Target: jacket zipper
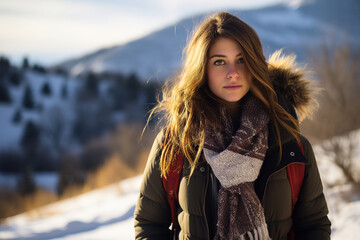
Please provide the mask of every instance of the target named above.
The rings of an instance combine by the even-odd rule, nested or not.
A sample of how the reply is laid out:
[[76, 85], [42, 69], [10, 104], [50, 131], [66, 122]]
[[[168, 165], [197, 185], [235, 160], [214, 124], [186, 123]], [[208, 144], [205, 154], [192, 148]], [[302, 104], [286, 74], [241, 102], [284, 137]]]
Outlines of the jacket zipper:
[[265, 195], [265, 193], [269, 179], [275, 174], [287, 167], [293, 164], [305, 164], [302, 162], [292, 162], [276, 171], [271, 174], [270, 175], [267, 179], [263, 192], [263, 197], [262, 195], [261, 203], [263, 202]]

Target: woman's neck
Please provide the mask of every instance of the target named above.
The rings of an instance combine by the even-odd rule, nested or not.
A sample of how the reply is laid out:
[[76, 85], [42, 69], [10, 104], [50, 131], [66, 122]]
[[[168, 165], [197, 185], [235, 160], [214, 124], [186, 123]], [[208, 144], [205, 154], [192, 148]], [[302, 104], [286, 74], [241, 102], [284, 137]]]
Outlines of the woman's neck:
[[227, 102], [225, 105], [225, 107], [228, 113], [229, 113], [232, 120], [233, 126], [235, 131], [239, 128], [240, 122], [239, 118], [240, 118], [241, 113], [240, 108], [240, 101], [236, 102]]

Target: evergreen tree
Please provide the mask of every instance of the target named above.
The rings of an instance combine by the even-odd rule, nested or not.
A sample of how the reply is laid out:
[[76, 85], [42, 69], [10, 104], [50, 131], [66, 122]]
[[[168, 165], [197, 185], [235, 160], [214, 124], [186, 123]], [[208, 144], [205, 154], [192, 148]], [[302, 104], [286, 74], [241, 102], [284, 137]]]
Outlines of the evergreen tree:
[[11, 73], [9, 79], [10, 83], [15, 86], [19, 86], [21, 82], [22, 78], [21, 74], [17, 71], [15, 71]]
[[34, 71], [41, 73], [46, 73], [46, 68], [38, 64], [34, 64], [32, 68]]
[[30, 85], [26, 85], [24, 93], [22, 102], [24, 107], [24, 108], [29, 109], [33, 109], [35, 106], [33, 95], [33, 93]]
[[17, 109], [14, 114], [12, 120], [13, 123], [20, 123], [22, 119], [22, 114], [20, 110], [18, 109]]
[[26, 196], [24, 195], [29, 195], [35, 192], [36, 188], [36, 184], [31, 170], [29, 167], [25, 167], [21, 173], [18, 180], [17, 184], [17, 188], [21, 195]]
[[41, 91], [42, 95], [46, 96], [50, 96], [52, 94], [52, 90], [50, 85], [48, 81], [44, 83], [41, 89]]
[[140, 93], [142, 90], [142, 86], [138, 78], [135, 73], [133, 73], [129, 75], [126, 82], [126, 86], [125, 86], [128, 92], [129, 101], [130, 100], [136, 100], [140, 94]]
[[40, 131], [38, 127], [35, 123], [30, 120], [30, 121], [27, 122], [21, 139], [21, 145], [24, 149], [28, 157], [35, 157], [35, 154], [38, 148], [39, 143], [40, 139]]
[[5, 57], [1, 56], [0, 59], [0, 79], [6, 76], [9, 72], [11, 68], [11, 65], [9, 60]]
[[26, 57], [23, 58], [22, 68], [24, 69], [28, 69], [30, 67], [28, 58]]
[[11, 102], [11, 97], [7, 88], [6, 84], [2, 81], [0, 81], [0, 102], [9, 103]]
[[88, 73], [87, 77], [86, 78], [85, 87], [86, 91], [90, 96], [95, 97], [98, 95], [98, 90], [99, 80], [95, 73]]

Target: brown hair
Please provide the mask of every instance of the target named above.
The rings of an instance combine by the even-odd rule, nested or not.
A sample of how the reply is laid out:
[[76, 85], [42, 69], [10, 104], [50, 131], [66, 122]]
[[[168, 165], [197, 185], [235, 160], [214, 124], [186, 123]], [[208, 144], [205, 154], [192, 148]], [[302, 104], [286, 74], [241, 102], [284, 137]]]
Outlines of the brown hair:
[[167, 129], [167, 139], [162, 152], [160, 162], [160, 167], [162, 175], [166, 177], [174, 158], [178, 151], [182, 151], [191, 166], [191, 175], [199, 161], [205, 138], [205, 119], [216, 127], [219, 127], [218, 110], [217, 106], [220, 104], [208, 88], [207, 83], [206, 68], [209, 48], [216, 40], [221, 37], [233, 39], [241, 46], [245, 63], [251, 74], [253, 79], [251, 89], [252, 94], [260, 99], [270, 113], [271, 119], [275, 127], [281, 151], [279, 124], [289, 131], [297, 140], [299, 131], [297, 121], [277, 103], [277, 97], [269, 77], [268, 68], [268, 64], [263, 54], [262, 46], [256, 31], [243, 21], [231, 14], [226, 12], [220, 12], [211, 17], [207, 18], [197, 29], [194, 33], [186, 48], [184, 67], [173, 83], [167, 82], [163, 89], [162, 99], [158, 104], [151, 112], [149, 120], [153, 114], [162, 112], [164, 116], [165, 125]]

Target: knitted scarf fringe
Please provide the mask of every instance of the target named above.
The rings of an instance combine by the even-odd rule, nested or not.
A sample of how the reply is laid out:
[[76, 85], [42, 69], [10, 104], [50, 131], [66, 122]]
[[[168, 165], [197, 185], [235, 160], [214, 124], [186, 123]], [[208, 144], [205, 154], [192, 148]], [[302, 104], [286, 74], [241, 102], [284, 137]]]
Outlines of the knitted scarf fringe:
[[[233, 238], [228, 240], [271, 240], [271, 238], [269, 236], [267, 225], [268, 224], [262, 224], [262, 225], [258, 227], [252, 231], [248, 231], [248, 232], [244, 234]], [[220, 235], [219, 237], [218, 235], [214, 237], [214, 240], [221, 240]]]

